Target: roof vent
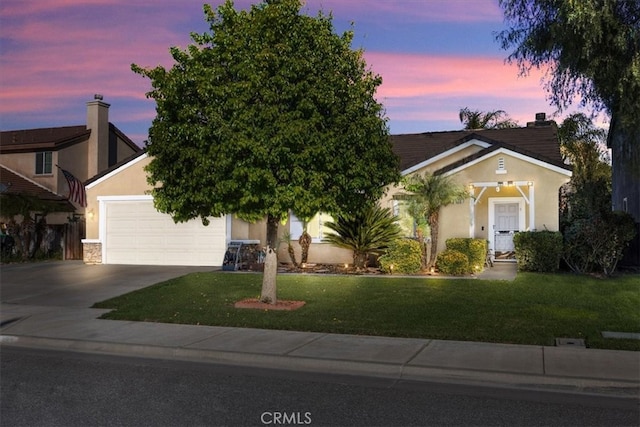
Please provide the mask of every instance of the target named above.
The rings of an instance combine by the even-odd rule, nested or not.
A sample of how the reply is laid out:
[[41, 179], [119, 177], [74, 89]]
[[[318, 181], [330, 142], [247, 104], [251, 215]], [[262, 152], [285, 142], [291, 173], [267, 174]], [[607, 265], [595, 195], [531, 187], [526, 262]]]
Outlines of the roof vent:
[[540, 113], [536, 113], [535, 116], [535, 121], [539, 122], [540, 121], [545, 121], [546, 119], [546, 113], [542, 112]]

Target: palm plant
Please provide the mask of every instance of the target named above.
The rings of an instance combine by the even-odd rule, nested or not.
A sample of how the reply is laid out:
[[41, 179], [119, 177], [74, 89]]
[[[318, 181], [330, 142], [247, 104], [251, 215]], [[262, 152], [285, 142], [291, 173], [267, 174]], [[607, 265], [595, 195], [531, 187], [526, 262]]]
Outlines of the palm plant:
[[460, 122], [464, 124], [464, 130], [489, 129], [501, 129], [518, 127], [517, 122], [510, 118], [508, 114], [503, 110], [499, 110], [484, 112], [476, 110], [471, 110], [466, 107], [459, 110], [459, 116]]
[[383, 250], [394, 240], [400, 237], [401, 230], [390, 210], [374, 205], [352, 215], [338, 215], [334, 222], [328, 222], [324, 225], [335, 233], [326, 234], [324, 241], [339, 247], [349, 249], [353, 251], [354, 266], [358, 269], [366, 268], [369, 255]]
[[448, 177], [441, 175], [423, 174], [425, 175], [412, 175], [406, 178], [404, 184], [405, 189], [411, 193], [405, 196], [412, 204], [413, 208], [411, 213], [416, 221], [426, 220], [429, 225], [431, 233], [431, 249], [426, 268], [430, 268], [434, 265], [436, 260], [439, 229], [440, 208], [464, 199], [469, 197], [463, 186], [457, 184]]

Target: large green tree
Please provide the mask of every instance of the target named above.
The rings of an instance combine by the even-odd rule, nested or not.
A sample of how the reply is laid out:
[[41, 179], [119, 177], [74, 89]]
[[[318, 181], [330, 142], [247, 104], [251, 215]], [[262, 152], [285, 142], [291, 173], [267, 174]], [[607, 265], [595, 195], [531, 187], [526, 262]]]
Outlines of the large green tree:
[[508, 28], [496, 35], [505, 50], [511, 50], [508, 61], [517, 63], [525, 74], [533, 67], [548, 69], [547, 88], [551, 101], [560, 109], [564, 109], [578, 98], [583, 106], [590, 105], [597, 110], [605, 110], [611, 117], [608, 140], [612, 153], [613, 177], [613, 208], [618, 209], [626, 208], [635, 218], [636, 222], [640, 222], [640, 11], [640, 2], [636, 0], [584, 0], [578, 1], [556, 0], [500, 0]]
[[184, 50], [174, 47], [170, 50], [175, 63], [169, 71], [162, 66], [146, 69], [134, 64], [131, 69], [151, 80], [152, 89], [146, 96], [155, 99], [157, 115], [150, 128], [147, 149], [152, 159], [147, 169], [148, 181], [155, 186], [153, 193], [156, 209], [170, 214], [177, 222], [199, 217], [207, 224], [207, 217], [234, 214], [248, 222], [267, 218], [267, 244], [276, 247], [278, 224], [292, 211], [307, 216], [319, 211], [335, 214], [359, 210], [362, 205], [373, 204], [382, 194], [386, 185], [399, 181], [398, 162], [392, 151], [383, 106], [373, 97], [382, 80], [367, 67], [361, 50], [352, 50], [353, 31], [335, 34], [331, 17], [319, 12], [315, 18], [301, 13], [302, 0], [267, 0], [246, 10], [236, 10], [231, 0], [213, 10], [208, 4], [203, 7], [210, 31], [191, 35], [193, 43]]

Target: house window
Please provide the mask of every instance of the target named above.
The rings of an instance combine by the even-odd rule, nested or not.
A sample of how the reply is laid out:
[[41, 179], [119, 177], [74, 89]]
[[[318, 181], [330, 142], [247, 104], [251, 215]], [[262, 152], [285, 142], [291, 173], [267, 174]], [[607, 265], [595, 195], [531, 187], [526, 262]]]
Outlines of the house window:
[[[329, 214], [319, 213], [314, 216], [307, 224], [307, 231], [312, 238], [312, 242], [317, 243], [321, 243], [326, 233], [331, 232], [331, 230], [323, 225], [334, 220]], [[304, 223], [293, 214], [290, 214], [290, 229], [291, 239], [298, 240], [301, 234], [302, 234]]]
[[52, 151], [45, 151], [36, 153], [35, 173], [37, 175], [52, 174]]
[[507, 172], [507, 170], [505, 168], [505, 161], [504, 157], [500, 157], [499, 159], [498, 157], [498, 163], [496, 171], [496, 174], [506, 174]]

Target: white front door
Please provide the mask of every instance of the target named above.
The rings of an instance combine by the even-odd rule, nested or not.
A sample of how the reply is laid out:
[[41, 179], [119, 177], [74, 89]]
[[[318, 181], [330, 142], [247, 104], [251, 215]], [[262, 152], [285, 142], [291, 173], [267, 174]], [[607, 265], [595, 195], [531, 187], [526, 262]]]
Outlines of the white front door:
[[491, 198], [490, 203], [490, 212], [489, 216], [490, 222], [490, 228], [493, 232], [489, 238], [490, 242], [490, 247], [493, 251], [494, 259], [499, 260], [515, 260], [515, 249], [513, 239], [515, 232], [521, 231], [524, 221], [524, 208], [523, 201], [518, 198]]

